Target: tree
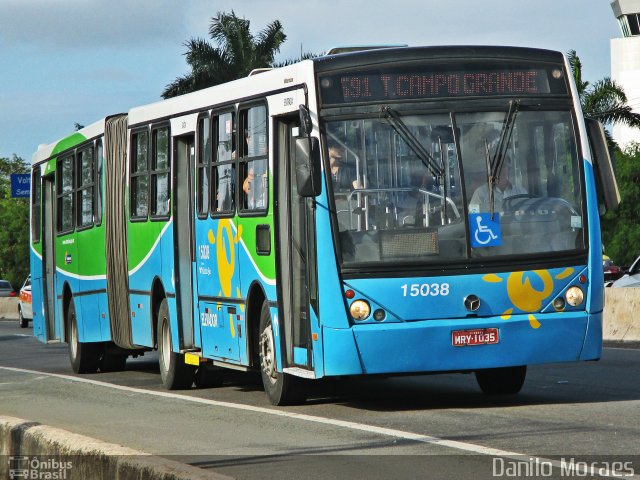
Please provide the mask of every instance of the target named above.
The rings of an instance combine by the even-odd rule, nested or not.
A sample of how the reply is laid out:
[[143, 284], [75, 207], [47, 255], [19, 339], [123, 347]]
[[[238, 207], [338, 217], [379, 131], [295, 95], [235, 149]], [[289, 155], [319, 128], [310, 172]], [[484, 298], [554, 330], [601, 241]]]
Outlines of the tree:
[[0, 278], [9, 280], [15, 288], [19, 287], [29, 272], [29, 203], [27, 199], [18, 199], [10, 198], [10, 173], [29, 173], [29, 165], [22, 159], [14, 155], [12, 158], [0, 158], [0, 225], [3, 225], [0, 229]]
[[208, 33], [216, 46], [201, 38], [194, 38], [185, 43], [188, 50], [185, 54], [191, 72], [176, 79], [166, 87], [162, 94], [165, 99], [191, 92], [247, 76], [253, 69], [272, 67], [275, 55], [286, 38], [281, 23], [277, 20], [272, 22], [255, 36], [250, 33], [250, 20], [238, 17], [232, 10], [231, 14], [220, 12], [212, 19]]
[[632, 127], [640, 128], [640, 114], [634, 113], [628, 104], [626, 95], [622, 87], [608, 77], [598, 81], [592, 85], [582, 79], [582, 64], [574, 49], [568, 53], [569, 63], [575, 80], [584, 115], [598, 120], [606, 125], [622, 123]]
[[602, 220], [602, 235], [607, 255], [614, 259], [617, 264], [629, 266], [640, 253], [640, 225], [638, 221], [640, 217], [640, 143], [627, 148], [625, 152], [616, 151], [616, 175], [621, 197], [621, 202], [616, 211], [608, 212]]

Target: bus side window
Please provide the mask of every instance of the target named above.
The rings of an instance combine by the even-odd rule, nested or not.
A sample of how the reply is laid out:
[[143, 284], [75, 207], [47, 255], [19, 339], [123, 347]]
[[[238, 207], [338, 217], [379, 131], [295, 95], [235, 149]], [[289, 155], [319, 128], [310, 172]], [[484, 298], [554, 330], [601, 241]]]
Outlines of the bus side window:
[[130, 191], [130, 213], [132, 219], [146, 219], [148, 214], [149, 187], [149, 177], [148, 152], [149, 134], [147, 130], [142, 130], [132, 134], [131, 147], [131, 161], [130, 170], [131, 174]]
[[235, 165], [237, 152], [233, 150], [235, 135], [234, 136], [235, 115], [231, 112], [226, 112], [213, 117], [214, 141], [215, 148], [213, 154], [212, 170], [211, 209], [212, 215], [232, 215], [235, 211], [235, 196], [236, 172]]
[[74, 155], [70, 154], [58, 160], [56, 177], [57, 183], [57, 231], [59, 234], [72, 232], [74, 228], [73, 207], [73, 201], [75, 184], [74, 179]]
[[31, 220], [31, 227], [33, 243], [37, 243], [40, 241], [41, 233], [41, 196], [42, 188], [40, 168], [36, 167], [33, 171], [31, 185], [32, 185], [31, 200], [32, 203], [31, 208], [32, 213]]
[[102, 140], [98, 140], [96, 146], [95, 168], [96, 172], [95, 191], [95, 205], [94, 222], [97, 227], [102, 224], [103, 205], [103, 179], [104, 157], [104, 152]]
[[169, 175], [170, 171], [169, 154], [169, 129], [167, 126], [152, 130], [152, 167], [150, 172], [151, 188], [152, 194], [151, 205], [152, 209], [151, 213], [152, 217], [168, 217], [170, 210], [170, 188]]
[[94, 186], [95, 182], [94, 177], [94, 150], [92, 146], [78, 151], [76, 155], [76, 164], [78, 171], [78, 187], [76, 199], [76, 204], [79, 208], [76, 209], [77, 213], [76, 225], [80, 228], [85, 228], [93, 225], [94, 221]]
[[198, 140], [197, 157], [196, 161], [197, 165], [197, 191], [196, 195], [197, 201], [197, 210], [198, 218], [205, 218], [209, 212], [209, 199], [210, 175], [212, 148], [211, 141], [211, 122], [207, 113], [198, 119], [198, 125], [197, 136]]
[[239, 161], [242, 184], [240, 195], [243, 211], [266, 210], [268, 201], [268, 159], [267, 155], [268, 149], [267, 111], [263, 104], [240, 111], [240, 129], [242, 134], [241, 148]]

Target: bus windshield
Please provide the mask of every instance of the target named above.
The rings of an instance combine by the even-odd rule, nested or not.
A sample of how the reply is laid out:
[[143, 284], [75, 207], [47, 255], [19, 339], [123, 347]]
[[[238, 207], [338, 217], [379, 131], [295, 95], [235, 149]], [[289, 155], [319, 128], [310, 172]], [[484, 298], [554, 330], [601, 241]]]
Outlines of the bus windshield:
[[585, 223], [580, 170], [572, 117], [569, 109], [560, 111], [520, 109], [517, 115], [506, 106], [503, 110], [458, 113], [426, 114], [401, 113], [384, 106], [377, 117], [326, 122], [326, 144], [342, 265], [372, 263], [436, 263], [466, 260], [481, 257], [499, 257], [585, 250]]

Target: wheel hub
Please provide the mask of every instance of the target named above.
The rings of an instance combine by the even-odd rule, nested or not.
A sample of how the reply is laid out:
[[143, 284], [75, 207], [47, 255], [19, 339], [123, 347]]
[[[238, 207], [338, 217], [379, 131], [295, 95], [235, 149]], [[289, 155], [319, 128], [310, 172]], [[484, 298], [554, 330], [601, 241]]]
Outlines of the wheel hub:
[[269, 325], [261, 334], [259, 343], [260, 347], [260, 358], [262, 371], [274, 382], [277, 374], [275, 366], [275, 360], [274, 343], [272, 330]]
[[166, 321], [165, 323], [164, 321], [162, 331], [162, 361], [166, 371], [168, 369], [170, 364], [171, 342], [170, 332]]

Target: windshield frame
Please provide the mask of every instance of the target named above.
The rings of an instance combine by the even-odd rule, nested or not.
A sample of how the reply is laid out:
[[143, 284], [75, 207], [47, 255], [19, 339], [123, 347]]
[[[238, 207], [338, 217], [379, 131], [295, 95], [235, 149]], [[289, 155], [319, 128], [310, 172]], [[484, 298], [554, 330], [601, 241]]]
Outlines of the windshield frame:
[[[586, 263], [590, 244], [584, 163], [577, 118], [573, 101], [569, 98], [519, 98], [521, 112], [535, 111], [566, 112], [570, 117], [580, 188], [580, 199], [579, 212], [583, 219], [582, 232], [584, 248], [558, 251], [481, 257], [471, 256], [471, 249], [468, 216], [470, 193], [466, 191], [466, 181], [460, 182], [464, 208], [463, 212], [466, 248], [466, 258], [453, 260], [447, 259], [437, 262], [429, 262], [417, 260], [393, 262], [393, 266], [386, 262], [350, 262], [345, 266], [340, 239], [333, 185], [331, 179], [327, 150], [328, 143], [327, 124], [334, 121], [379, 119], [381, 107], [389, 106], [402, 116], [413, 115], [452, 115], [452, 122], [455, 128], [456, 115], [468, 113], [506, 112], [510, 98], [496, 97], [491, 98], [438, 101], [399, 101], [380, 104], [334, 106], [321, 109], [319, 119], [323, 150], [323, 165], [334, 247], [339, 268], [345, 276], [379, 275], [384, 276], [431, 275], [444, 273], [445, 267], [448, 274], [503, 270], [548, 268]], [[460, 145], [456, 142], [457, 155], [459, 163], [460, 175], [464, 178], [464, 159], [460, 160]]]

